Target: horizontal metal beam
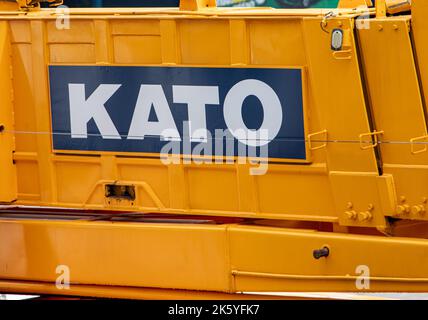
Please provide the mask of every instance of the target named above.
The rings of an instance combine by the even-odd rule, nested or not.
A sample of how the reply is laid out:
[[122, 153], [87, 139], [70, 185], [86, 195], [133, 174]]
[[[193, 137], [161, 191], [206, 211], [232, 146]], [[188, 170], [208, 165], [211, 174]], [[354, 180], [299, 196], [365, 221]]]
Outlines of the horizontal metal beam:
[[[70, 289], [78, 285], [168, 289], [197, 290], [228, 293], [251, 292], [288, 292], [292, 291], [321, 292], [358, 292], [362, 267], [368, 269], [369, 286], [362, 289], [368, 292], [392, 291], [419, 292], [428, 290], [428, 240], [421, 239], [358, 235], [240, 224], [224, 224], [160, 223], [99, 221], [27, 220], [0, 219], [0, 280], [8, 282], [41, 282], [53, 286], [63, 274], [57, 270], [69, 269]], [[313, 251], [326, 246], [329, 248], [329, 256], [318, 259], [314, 258]], [[23, 292], [32, 292], [31, 287], [24, 288]], [[60, 289], [60, 294], [71, 295]], [[0, 285], [0, 291], [6, 288]]]

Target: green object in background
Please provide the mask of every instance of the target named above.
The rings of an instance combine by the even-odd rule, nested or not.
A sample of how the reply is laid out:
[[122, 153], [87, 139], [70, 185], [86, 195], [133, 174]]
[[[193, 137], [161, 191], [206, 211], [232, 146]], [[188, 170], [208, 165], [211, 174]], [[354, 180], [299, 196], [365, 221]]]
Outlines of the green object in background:
[[240, 6], [251, 7], [258, 6], [280, 8], [337, 8], [339, 0], [217, 0], [217, 5], [220, 7], [233, 7]]
[[317, 3], [311, 6], [311, 7], [316, 8], [337, 8], [338, 6], [339, 0], [322, 0]]

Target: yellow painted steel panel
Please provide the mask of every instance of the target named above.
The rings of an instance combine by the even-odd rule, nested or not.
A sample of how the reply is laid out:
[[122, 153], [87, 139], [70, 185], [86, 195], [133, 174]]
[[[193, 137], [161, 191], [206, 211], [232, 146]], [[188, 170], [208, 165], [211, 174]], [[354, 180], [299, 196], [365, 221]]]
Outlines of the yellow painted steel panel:
[[225, 226], [171, 225], [119, 223], [103, 223], [30, 221], [24, 225], [20, 222], [2, 222], [0, 228], [1, 248], [0, 257], [0, 278], [19, 280], [32, 279], [36, 281], [54, 282], [57, 277], [56, 268], [60, 265], [69, 266], [71, 281], [75, 283], [100, 285], [104, 284], [133, 287], [182, 288], [200, 290], [228, 292], [230, 287], [230, 274], [225, 256]]
[[11, 48], [8, 22], [0, 21], [0, 103], [0, 178], [1, 182], [0, 187], [0, 202], [11, 202], [17, 199], [16, 167], [13, 162], [13, 153], [15, 149], [15, 141], [13, 133], [15, 129], [13, 115], [13, 90], [12, 81], [11, 58]]
[[16, 133], [15, 135], [16, 147], [17, 152], [33, 152], [37, 151], [36, 144], [37, 135], [28, 133], [29, 132], [37, 133], [37, 129], [34, 120], [36, 111], [32, 106], [33, 102], [31, 90], [33, 72], [31, 62], [31, 45], [28, 43], [12, 43], [12, 54], [14, 58], [12, 64], [14, 74], [13, 78], [14, 94], [14, 117]]
[[[151, 64], [158, 64], [162, 62], [161, 53], [161, 40], [159, 35], [151, 35], [137, 36], [133, 35], [129, 36], [120, 36], [116, 35], [113, 39], [115, 63], [132, 64], [132, 63]], [[150, 51], [146, 49], [150, 47]]]
[[[428, 291], [428, 261], [425, 253], [428, 245], [425, 239], [397, 238], [378, 236], [336, 234], [311, 230], [296, 230], [285, 228], [244, 225], [212, 225], [139, 223], [123, 222], [15, 220], [0, 220], [0, 289], [10, 289], [7, 284], [21, 281], [27, 290], [31, 289], [31, 282], [55, 283], [58, 277], [57, 266], [66, 266], [70, 272], [70, 292], [79, 293], [79, 285], [85, 286], [90, 285], [110, 286], [112, 293], [98, 291], [97, 296], [109, 296], [117, 290], [118, 295], [124, 287], [196, 290], [236, 293], [241, 292], [306, 291], [356, 291], [356, 282], [360, 273], [357, 268], [362, 265], [370, 269], [370, 286], [360, 291], [370, 292], [389, 291]], [[329, 257], [318, 260], [314, 259], [313, 250], [328, 246], [330, 250]], [[67, 294], [66, 288], [62, 293], [59, 289], [56, 294]]]
[[50, 60], [54, 63], [95, 63], [95, 48], [93, 44], [79, 44], [49, 44], [49, 52]]
[[378, 171], [375, 155], [373, 149], [362, 150], [357, 142], [360, 134], [371, 132], [367, 115], [362, 84], [360, 78], [360, 71], [353, 30], [353, 21], [346, 18], [330, 22], [327, 27], [329, 31], [339, 27], [344, 30], [344, 41], [343, 56], [336, 54], [331, 49], [330, 34], [322, 30], [319, 19], [305, 18], [303, 21], [306, 53], [309, 67], [308, 69], [311, 91], [314, 96], [314, 112], [318, 112], [322, 125], [328, 132], [328, 140], [336, 140], [340, 142], [327, 144], [327, 162], [331, 171], [349, 171], [374, 173]]
[[412, 34], [414, 38], [414, 45], [416, 53], [419, 70], [419, 75], [424, 95], [424, 100], [426, 104], [428, 100], [428, 73], [424, 70], [428, 70], [428, 43], [426, 40], [428, 29], [428, 22], [426, 18], [428, 13], [428, 3], [423, 0], [412, 0], [412, 19], [411, 23], [412, 27]]
[[152, 20], [140, 21], [132, 20], [126, 21], [125, 24], [123, 20], [117, 21], [110, 21], [111, 34], [115, 36], [118, 35], [146, 35], [151, 36], [160, 35], [161, 30], [161, 26], [162, 20]]
[[[400, 202], [400, 207], [394, 208], [392, 215], [413, 219], [426, 219], [424, 212], [411, 212], [418, 206], [425, 206], [424, 199], [427, 195], [428, 181], [423, 169], [428, 162], [428, 152], [424, 151], [427, 147], [416, 143], [411, 144], [412, 139], [427, 136], [427, 130], [425, 113], [413, 51], [409, 26], [410, 21], [408, 17], [373, 20], [370, 23], [371, 28], [359, 30], [364, 67], [374, 120], [377, 129], [383, 131], [381, 148], [384, 171], [393, 175], [398, 197], [405, 200]], [[410, 212], [400, 213], [402, 205], [408, 207]]]
[[[198, 16], [170, 9], [154, 10], [96, 9], [87, 11], [71, 10], [71, 29], [62, 31], [56, 29], [55, 18], [50, 10], [34, 11], [25, 16], [9, 15], [5, 18], [10, 29], [12, 48], [13, 85], [16, 95], [15, 112], [17, 151], [13, 157], [18, 169], [18, 204], [150, 212], [181, 213], [329, 222], [350, 226], [386, 227], [382, 217], [393, 214], [391, 208], [404, 189], [403, 184], [396, 183], [394, 173], [381, 178], [380, 159], [371, 140], [390, 134], [398, 115], [384, 120], [375, 114], [376, 128], [371, 127], [365, 97], [373, 85], [363, 83], [358, 46], [355, 37], [355, 19], [347, 10], [340, 11], [342, 15], [323, 22], [322, 10], [243, 10], [213, 10]], [[267, 173], [262, 176], [251, 176], [249, 164], [194, 164], [164, 165], [157, 154], [140, 154], [106, 152], [52, 151], [48, 65], [88, 65], [112, 66], [179, 66], [233, 68], [298, 68], [302, 73], [307, 160], [300, 163], [270, 163]], [[118, 201], [106, 198], [105, 184], [134, 185], [137, 197], [134, 201]], [[376, 218], [370, 224], [346, 220], [344, 215], [349, 202], [362, 213], [369, 204], [376, 205]], [[330, 33], [335, 27], [344, 31], [344, 41], [342, 51], [332, 51]], [[404, 69], [412, 65], [409, 38], [405, 37], [395, 45], [406, 44]], [[342, 190], [348, 183], [339, 183], [332, 172], [353, 183], [347, 192]], [[417, 103], [416, 75], [412, 72], [413, 82], [405, 85], [415, 93]], [[382, 130], [382, 122], [390, 121], [390, 130], [373, 134], [374, 129]], [[376, 99], [398, 102], [380, 91]], [[420, 187], [414, 198], [420, 198], [426, 189]], [[393, 20], [403, 24], [407, 18]], [[363, 46], [370, 44], [362, 36]], [[32, 177], [29, 182], [24, 176], [28, 174]], [[398, 130], [396, 138], [403, 138]]]
[[[245, 291], [355, 291], [359, 265], [370, 268], [370, 291], [428, 291], [427, 234], [425, 216], [428, 190], [426, 105], [428, 52], [426, 44], [428, 6], [421, 0], [414, 0], [412, 16], [370, 18], [370, 29], [356, 30], [357, 10], [331, 10], [208, 9], [198, 12], [175, 9], [76, 9], [70, 11], [71, 29], [63, 31], [56, 29], [55, 13], [51, 10], [32, 11], [25, 15], [12, 12], [0, 15], [0, 91], [14, 93], [1, 96], [0, 122], [13, 129], [0, 134], [0, 164], [1, 170], [0, 201], [25, 205], [129, 212], [198, 215], [250, 218], [232, 224], [198, 224], [74, 221], [48, 221], [37, 219], [0, 219], [0, 288], [17, 288], [17, 283], [55, 283], [57, 265], [68, 265], [71, 270], [72, 283], [90, 287], [75, 290], [87, 295], [95, 284], [100, 286], [200, 290], [235, 293]], [[164, 164], [158, 154], [54, 149], [50, 104], [54, 92], [50, 92], [49, 66], [96, 66], [229, 68], [300, 70], [302, 76], [305, 160], [270, 159], [266, 174], [258, 176], [250, 174], [257, 164], [240, 162], [202, 164], [187, 162], [189, 156], [183, 156], [180, 164]], [[343, 33], [341, 48], [332, 48], [332, 32], [337, 29]], [[327, 246], [330, 250], [328, 258], [314, 259], [313, 251]], [[112, 195], [111, 185], [120, 190], [133, 190], [125, 198]], [[140, 296], [142, 292], [122, 292], [132, 296]], [[97, 295], [110, 296], [106, 290]]]
[[46, 23], [47, 37], [46, 41], [51, 44], [54, 43], [73, 43], [90, 44], [94, 43], [95, 39], [94, 22], [92, 21], [73, 21], [73, 27], [68, 29], [64, 27], [64, 28], [57, 28], [58, 21], [56, 20], [54, 21], [49, 21]]
[[[428, 280], [423, 267], [427, 262], [427, 257], [423, 252], [427, 241], [413, 239], [363, 236], [349, 235], [275, 228], [268, 228], [256, 226], [231, 226], [230, 231], [230, 249], [232, 270], [235, 291], [283, 291], [287, 290], [306, 291], [348, 291], [355, 292], [355, 282], [358, 278], [357, 267], [362, 265], [368, 267], [370, 271], [370, 291], [378, 292], [391, 291], [425, 291]], [[312, 255], [312, 250], [328, 246], [331, 254], [325, 259], [315, 260]]]
[[274, 21], [259, 20], [251, 21], [247, 24], [250, 31], [250, 42], [251, 62], [256, 65], [295, 65], [297, 66], [306, 65], [306, 56], [301, 53], [305, 51], [304, 46], [303, 33], [294, 31], [301, 28], [302, 19], [285, 19], [283, 20], [272, 20]]
[[[178, 22], [178, 30], [180, 39], [181, 55], [181, 63], [186, 64], [226, 65], [230, 63], [230, 51], [229, 28], [229, 21], [225, 20], [218, 20], [214, 21], [204, 20], [187, 20]], [[207, 39], [207, 34], [209, 34], [209, 39]]]

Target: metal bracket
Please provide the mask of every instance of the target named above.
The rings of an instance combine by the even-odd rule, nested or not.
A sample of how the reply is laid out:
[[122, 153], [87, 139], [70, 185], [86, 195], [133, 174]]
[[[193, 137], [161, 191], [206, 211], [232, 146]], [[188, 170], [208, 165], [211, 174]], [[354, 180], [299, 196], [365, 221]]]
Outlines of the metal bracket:
[[[307, 137], [308, 139], [308, 146], [311, 151], [318, 150], [326, 147], [327, 145], [327, 137], [328, 133], [327, 130], [323, 130], [321, 131], [310, 134], [309, 133]], [[318, 136], [320, 135], [324, 135], [325, 139], [317, 142], [325, 142], [321, 145], [316, 147], [313, 147], [313, 137]]]
[[386, 16], [387, 11], [386, 0], [377, 0], [375, 4], [376, 6], [376, 18], [385, 18]]
[[[379, 142], [378, 136], [383, 134], [385, 132], [383, 131], [372, 131], [374, 132], [360, 134], [359, 137], [359, 142], [361, 150], [365, 150], [372, 149], [378, 146]], [[369, 138], [373, 138], [372, 143], [369, 143], [368, 145], [367, 141], [363, 141], [363, 137], [364, 139], [365, 137]]]
[[[424, 135], [426, 136], [422, 136], [410, 139], [411, 153], [412, 154], [414, 155], [426, 152], [428, 149], [428, 145], [427, 147], [428, 141], [428, 135]], [[424, 144], [424, 148], [417, 150], [416, 149], [416, 145], [418, 144]], [[422, 142], [425, 141], [425, 143]]]
[[334, 59], [339, 60], [351, 60], [352, 56], [352, 50], [348, 49], [348, 50], [335, 51], [334, 50], [332, 54]]

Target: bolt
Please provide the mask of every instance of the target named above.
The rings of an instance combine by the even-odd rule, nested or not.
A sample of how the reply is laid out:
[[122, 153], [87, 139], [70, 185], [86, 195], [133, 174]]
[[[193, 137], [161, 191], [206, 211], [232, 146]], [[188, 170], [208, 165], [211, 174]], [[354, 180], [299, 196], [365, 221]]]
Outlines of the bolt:
[[352, 202], [348, 202], [347, 205], [347, 209], [352, 209], [353, 207], [353, 203]]
[[400, 202], [403, 203], [406, 201], [406, 197], [404, 196], [400, 196]]
[[426, 210], [425, 211], [425, 206], [423, 205], [414, 205], [411, 210], [413, 214], [424, 214]]
[[406, 214], [410, 213], [411, 209], [410, 211], [410, 206], [408, 205], [398, 205], [396, 209], [397, 213], [400, 214]]
[[363, 212], [359, 212], [358, 215], [358, 220], [362, 222], [367, 221], [368, 221], [372, 220], [373, 216], [369, 211], [365, 211]]
[[328, 257], [330, 252], [329, 248], [325, 246], [321, 249], [317, 249], [313, 251], [313, 257], [318, 260], [319, 259], [323, 257]]
[[352, 210], [350, 211], [346, 211], [345, 214], [346, 215], [348, 219], [352, 220], [356, 220], [358, 215], [356, 211]]
[[382, 31], [383, 30], [383, 26], [382, 25], [378, 25], [378, 31]]
[[393, 27], [393, 29], [397, 31], [399, 29], [398, 25], [394, 24]]
[[374, 205], [373, 204], [369, 204], [368, 207], [368, 211], [373, 211], [374, 209]]

